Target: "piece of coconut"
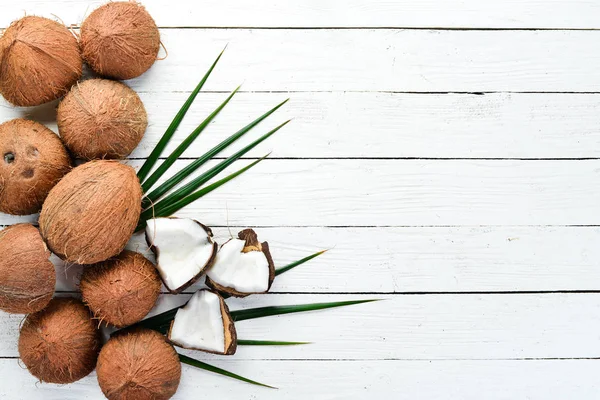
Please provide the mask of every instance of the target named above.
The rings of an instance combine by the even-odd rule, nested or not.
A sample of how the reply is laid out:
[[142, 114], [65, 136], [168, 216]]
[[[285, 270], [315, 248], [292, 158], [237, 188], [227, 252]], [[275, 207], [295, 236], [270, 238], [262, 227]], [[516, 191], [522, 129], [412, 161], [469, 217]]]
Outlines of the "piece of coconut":
[[234, 324], [228, 308], [223, 298], [218, 294], [209, 290], [204, 289], [196, 292], [185, 306], [178, 310], [168, 332], [168, 338], [174, 344], [184, 348], [203, 351], [217, 354], [230, 355], [235, 353], [237, 346], [237, 336]]
[[238, 233], [238, 239], [232, 239], [222, 245], [216, 257], [214, 264], [207, 273], [206, 285], [214, 289], [238, 297], [244, 297], [251, 294], [268, 292], [274, 279], [275, 273], [274, 265], [267, 242], [260, 243], [254, 230], [247, 229]]
[[101, 343], [99, 331], [87, 307], [79, 300], [72, 298], [53, 298], [46, 308], [41, 311], [28, 315], [21, 327], [18, 345], [19, 354], [22, 361], [32, 375], [44, 382], [64, 384], [74, 382], [88, 375], [94, 369]]
[[197, 221], [192, 219], [174, 218], [157, 218], [146, 221], [146, 240], [156, 257], [157, 267], [164, 284], [171, 293], [179, 293], [194, 283], [213, 263], [219, 246], [214, 242], [211, 229]]
[[171, 398], [176, 392], [180, 381], [181, 373], [181, 365], [178, 355], [172, 345], [168, 343], [163, 335], [155, 331], [147, 329], [136, 329], [134, 330], [126, 330], [112, 336], [103, 347], [99, 355], [97, 365], [97, 372], [98, 382], [103, 393], [109, 400], [138, 399], [166, 400]]

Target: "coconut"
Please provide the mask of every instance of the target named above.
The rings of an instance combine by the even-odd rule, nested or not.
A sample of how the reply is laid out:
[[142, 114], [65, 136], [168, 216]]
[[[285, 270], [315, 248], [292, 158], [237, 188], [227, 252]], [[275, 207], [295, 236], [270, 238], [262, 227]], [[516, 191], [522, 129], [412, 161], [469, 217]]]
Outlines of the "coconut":
[[95, 72], [101, 75], [117, 79], [131, 79], [139, 76], [148, 70], [156, 60], [160, 45], [160, 34], [155, 22], [143, 6], [135, 2], [110, 2], [93, 11], [83, 22], [81, 28], [81, 44], [84, 59]]
[[58, 106], [57, 121], [60, 135], [65, 144], [76, 157], [89, 160], [106, 158], [115, 159], [121, 159], [130, 154], [139, 143], [142, 138], [147, 126], [147, 115], [143, 104], [138, 95], [129, 87], [121, 83], [103, 79], [91, 79], [75, 85]]
[[98, 160], [86, 163], [73, 169], [52, 189], [43, 205], [39, 220], [41, 234], [51, 251], [66, 261], [81, 264], [91, 264], [100, 262], [121, 253], [134, 231], [140, 215], [142, 190], [134, 169], [115, 161]]
[[178, 355], [173, 347], [165, 341], [165, 337], [156, 331], [145, 329], [136, 329], [122, 332], [113, 336], [103, 347], [98, 358], [97, 369], [98, 381], [103, 393], [109, 400], [118, 399], [146, 399], [161, 400], [171, 398], [175, 393], [179, 385], [181, 374], [181, 365]]
[[221, 246], [214, 263], [207, 273], [206, 284], [213, 289], [238, 297], [244, 297], [250, 294], [267, 292], [270, 288], [275, 276], [275, 270], [274, 265], [267, 242], [260, 243], [255, 232], [251, 228], [238, 232], [238, 239], [232, 239]]
[[27, 16], [12, 23], [0, 38], [0, 92], [11, 103], [18, 106], [32, 106], [39, 105], [63, 96], [69, 89], [82, 75], [82, 61], [77, 40], [65, 26], [55, 21], [45, 18], [34, 16]]
[[94, 369], [100, 345], [100, 336], [88, 310], [81, 301], [73, 298], [56, 298], [51, 300], [49, 304], [44, 310], [28, 315], [21, 328], [18, 346], [20, 357], [32, 375], [44, 382], [64, 384], [74, 382], [86, 376]]
[[50, 190], [70, 169], [70, 159], [66, 150], [57, 136], [47, 128], [39, 123], [22, 119], [14, 119], [0, 125], [0, 148], [2, 159], [0, 163], [0, 211], [16, 215], [25, 215], [38, 212]]
[[84, 302], [89, 306], [96, 318], [118, 327], [124, 327], [139, 321], [152, 309], [160, 293], [161, 282], [155, 267], [152, 263], [139, 253], [125, 250], [115, 258], [87, 267], [82, 274], [80, 286]]
[[157, 268], [166, 287], [173, 294], [179, 293], [191, 285], [204, 274], [214, 261], [218, 246], [214, 241], [212, 231], [206, 226], [195, 220], [179, 218], [158, 218], [149, 220], [146, 225], [146, 241], [156, 256]]
[[179, 308], [168, 332], [168, 338], [175, 345], [189, 349], [199, 350], [217, 354], [230, 355], [236, 353], [237, 343], [237, 336], [234, 324], [228, 308], [223, 298], [216, 293], [208, 290], [198, 290], [184, 307]]
[[0, 309], [12, 313], [32, 313], [43, 309], [50, 301], [54, 293], [56, 279], [54, 266], [49, 260], [50, 253], [42, 239], [37, 228], [30, 224], [18, 224], [6, 228], [0, 232], [0, 279]]

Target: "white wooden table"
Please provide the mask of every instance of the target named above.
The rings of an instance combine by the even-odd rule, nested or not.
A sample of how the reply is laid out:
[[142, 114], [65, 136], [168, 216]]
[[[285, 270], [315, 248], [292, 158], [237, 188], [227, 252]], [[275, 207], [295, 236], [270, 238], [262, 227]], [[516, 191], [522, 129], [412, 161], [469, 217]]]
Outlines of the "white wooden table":
[[[279, 390], [258, 388], [185, 366], [177, 398], [286, 399], [597, 399], [600, 392], [600, 128], [600, 0], [372, 0], [236, 1], [232, 0], [174, 1], [146, 0], [145, 4], [156, 20], [169, 55], [142, 77], [128, 82], [140, 94], [148, 110], [151, 126], [129, 163], [140, 165], [184, 99], [221, 49], [228, 43], [228, 50], [179, 130], [179, 140], [240, 83], [243, 89], [177, 165], [182, 166], [277, 102], [291, 96], [290, 103], [256, 131], [264, 132], [290, 116], [295, 121], [249, 155], [254, 159], [273, 149], [272, 156], [245, 175], [179, 213], [213, 226], [221, 239], [242, 227], [257, 227], [260, 237], [270, 242], [278, 266], [326, 247], [333, 251], [277, 279], [271, 294], [229, 301], [230, 308], [376, 297], [387, 301], [328, 311], [239, 322], [240, 338], [312, 341], [312, 345], [289, 348], [241, 348], [233, 358], [193, 354], [217, 365], [276, 386]], [[102, 399], [94, 374], [72, 385], [38, 384], [19, 363], [16, 343], [21, 316], [0, 315], [0, 396], [4, 399]], [[3, 1], [0, 27], [26, 13], [59, 17], [67, 24], [77, 24], [100, 2], [80, 0]], [[2, 102], [0, 120], [29, 114], [54, 129], [53, 104], [35, 109], [15, 109]], [[78, 268], [65, 269], [57, 260], [60, 292], [76, 291]], [[161, 297], [158, 311], [186, 301], [189, 295]], [[36, 219], [1, 216], [2, 225]], [[132, 247], [144, 251], [145, 247], [134, 240]]]

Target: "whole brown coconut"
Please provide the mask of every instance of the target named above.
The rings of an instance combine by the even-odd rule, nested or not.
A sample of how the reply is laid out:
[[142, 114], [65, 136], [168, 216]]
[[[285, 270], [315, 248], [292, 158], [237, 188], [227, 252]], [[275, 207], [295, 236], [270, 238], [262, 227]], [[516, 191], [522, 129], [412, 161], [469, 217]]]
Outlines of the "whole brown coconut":
[[89, 306], [96, 318], [118, 327], [124, 327], [139, 321], [148, 314], [154, 305], [160, 293], [161, 281], [155, 266], [141, 254], [136, 252], [125, 250], [116, 257], [101, 263], [90, 266], [85, 269], [81, 279], [80, 286], [84, 302]]
[[52, 189], [43, 205], [39, 220], [40, 231], [51, 251], [67, 261], [80, 264], [91, 264], [106, 260], [121, 253], [134, 231], [140, 215], [142, 190], [134, 169], [115, 161], [98, 160], [86, 163], [73, 169]]
[[81, 301], [73, 298], [54, 298], [44, 310], [28, 315], [21, 328], [18, 346], [20, 357], [32, 375], [44, 382], [64, 384], [74, 382], [86, 376], [94, 369], [100, 347], [100, 336], [88, 310]]
[[174, 348], [166, 342], [165, 337], [158, 332], [146, 329], [141, 329], [122, 333], [112, 337], [103, 347], [98, 358], [97, 373], [99, 384], [105, 396], [110, 400], [117, 399], [121, 400], [126, 399], [136, 400], [145, 399], [161, 400], [171, 398], [175, 393], [178, 387], [181, 375], [181, 365], [177, 354]]
[[121, 159], [130, 154], [139, 143], [143, 136], [147, 126], [147, 115], [143, 103], [135, 92], [127, 86], [121, 83], [109, 80], [99, 79], [91, 79], [75, 85], [59, 105], [57, 117], [59, 132], [65, 144], [76, 157], [86, 159]]
[[0, 232], [0, 309], [12, 313], [31, 313], [43, 309], [50, 301], [54, 293], [56, 279], [54, 266], [48, 259], [50, 254], [39, 233], [38, 229], [30, 224], [18, 224], [6, 228]]
[[50, 190], [71, 168], [71, 162], [67, 152], [57, 135], [44, 126], [36, 122], [22, 119], [16, 119], [0, 124], [0, 177], [0, 211], [6, 213], [17, 215], [25, 215], [38, 212]]
[[83, 63], [76, 38], [64, 25], [50, 19], [34, 16], [27, 16], [12, 23], [0, 38], [0, 92], [11, 103], [18, 106], [32, 106], [39, 105], [63, 96], [81, 76]]
[[139, 76], [148, 70], [156, 60], [160, 45], [160, 34], [155, 22], [143, 6], [135, 2], [110, 2], [93, 11], [83, 22], [81, 28], [81, 44], [84, 59], [95, 72], [101, 75], [117, 79], [131, 79]]

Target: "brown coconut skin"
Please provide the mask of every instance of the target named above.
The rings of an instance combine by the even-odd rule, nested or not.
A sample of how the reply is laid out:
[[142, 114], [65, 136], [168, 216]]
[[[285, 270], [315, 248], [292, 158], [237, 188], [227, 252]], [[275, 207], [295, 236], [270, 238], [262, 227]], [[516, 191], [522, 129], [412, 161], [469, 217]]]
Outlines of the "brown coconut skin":
[[49, 261], [50, 253], [43, 241], [37, 228], [30, 224], [16, 224], [0, 231], [0, 309], [7, 312], [24, 314], [36, 312], [44, 308], [53, 297], [56, 280], [54, 265]]
[[18, 346], [20, 357], [30, 373], [43, 382], [64, 384], [74, 382], [88, 375], [94, 369], [101, 343], [99, 332], [88, 310], [81, 301], [73, 298], [54, 298], [44, 310], [28, 315], [21, 328]]
[[140, 215], [142, 190], [134, 169], [116, 161], [96, 160], [84, 164], [73, 169], [52, 189], [43, 205], [39, 220], [40, 231], [50, 250], [66, 261], [81, 264], [92, 264], [104, 261], [119, 254], [124, 248], [134, 231]]
[[0, 38], [0, 92], [11, 103], [17, 106], [35, 106], [54, 100], [64, 95], [70, 88], [82, 75], [82, 59], [77, 41], [67, 27], [55, 21], [45, 18], [34, 16], [27, 16], [12, 23]]
[[245, 246], [242, 252], [259, 251], [263, 252], [268, 261], [269, 269], [269, 283], [267, 291], [263, 292], [243, 293], [232, 288], [221, 285], [213, 281], [207, 275], [205, 282], [208, 287], [218, 292], [241, 298], [246, 297], [251, 294], [259, 294], [268, 292], [270, 289], [275, 277], [275, 268], [269, 247], [268, 242], [259, 242], [257, 235], [253, 229], [246, 229], [238, 232], [238, 239], [246, 241]]
[[80, 41], [84, 59], [93, 70], [100, 75], [116, 79], [130, 79], [140, 76], [152, 66], [158, 55], [160, 44], [160, 34], [155, 22], [143, 6], [135, 2], [110, 2], [93, 11], [82, 23]]
[[92, 311], [97, 319], [111, 324], [117, 327], [124, 327], [139, 321], [147, 315], [154, 305], [160, 293], [161, 281], [155, 266], [141, 254], [136, 252], [126, 250], [117, 256], [101, 263], [86, 267], [81, 278], [80, 287], [84, 301]]
[[39, 212], [44, 201], [50, 190], [71, 168], [71, 161], [67, 152], [57, 135], [44, 126], [36, 122], [22, 119], [14, 119], [0, 125], [0, 212], [16, 215], [26, 215]]
[[60, 135], [66, 146], [75, 157], [88, 160], [95, 159], [122, 159], [129, 155], [140, 142], [147, 127], [147, 114], [143, 104], [136, 92], [122, 83], [103, 79], [91, 79], [73, 86], [71, 90], [60, 103], [57, 114], [57, 121]]
[[139, 329], [121, 333], [113, 336], [103, 347], [98, 358], [97, 369], [98, 382], [105, 396], [110, 400], [141, 400], [145, 399], [160, 400], [170, 399], [175, 393], [179, 385], [181, 374], [181, 364], [175, 350], [160, 333], [146, 329]]

